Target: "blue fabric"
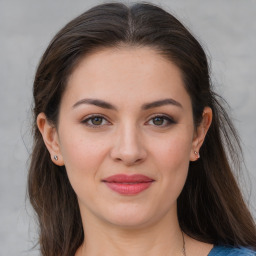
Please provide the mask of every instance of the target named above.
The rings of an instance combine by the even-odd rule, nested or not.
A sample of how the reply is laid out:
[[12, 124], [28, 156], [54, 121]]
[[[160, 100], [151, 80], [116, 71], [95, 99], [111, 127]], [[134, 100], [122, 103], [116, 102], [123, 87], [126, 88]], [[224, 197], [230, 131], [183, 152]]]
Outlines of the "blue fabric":
[[209, 256], [256, 256], [256, 251], [253, 251], [249, 249], [242, 247], [238, 248], [223, 246], [214, 246], [213, 248], [208, 255]]

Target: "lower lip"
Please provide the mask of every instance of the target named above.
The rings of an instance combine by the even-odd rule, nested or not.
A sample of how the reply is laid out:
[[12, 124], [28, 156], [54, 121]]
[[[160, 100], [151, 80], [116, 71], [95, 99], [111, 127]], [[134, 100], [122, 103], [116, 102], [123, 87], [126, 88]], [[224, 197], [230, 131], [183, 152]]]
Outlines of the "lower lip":
[[114, 191], [120, 193], [118, 194], [127, 195], [135, 195], [145, 190], [151, 186], [153, 182], [152, 180], [152, 182], [136, 183], [131, 184], [123, 183], [113, 183], [105, 182], [108, 187]]

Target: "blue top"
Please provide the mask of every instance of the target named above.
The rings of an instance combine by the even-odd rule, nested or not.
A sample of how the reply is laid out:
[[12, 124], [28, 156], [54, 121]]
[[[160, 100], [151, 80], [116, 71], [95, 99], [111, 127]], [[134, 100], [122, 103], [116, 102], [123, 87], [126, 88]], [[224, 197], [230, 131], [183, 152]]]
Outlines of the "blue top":
[[243, 247], [236, 248], [232, 247], [222, 246], [214, 246], [213, 248], [208, 255], [209, 256], [256, 256], [256, 251], [253, 251], [247, 248]]

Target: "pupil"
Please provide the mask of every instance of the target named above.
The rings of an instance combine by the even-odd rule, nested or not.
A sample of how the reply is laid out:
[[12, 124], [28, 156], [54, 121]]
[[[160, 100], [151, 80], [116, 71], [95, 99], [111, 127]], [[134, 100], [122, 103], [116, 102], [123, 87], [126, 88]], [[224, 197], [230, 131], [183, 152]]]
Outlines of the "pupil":
[[162, 125], [163, 123], [163, 118], [159, 117], [157, 117], [153, 119], [153, 123], [156, 125]]
[[100, 117], [95, 117], [92, 119], [92, 123], [95, 125], [100, 125], [102, 122], [102, 118]]

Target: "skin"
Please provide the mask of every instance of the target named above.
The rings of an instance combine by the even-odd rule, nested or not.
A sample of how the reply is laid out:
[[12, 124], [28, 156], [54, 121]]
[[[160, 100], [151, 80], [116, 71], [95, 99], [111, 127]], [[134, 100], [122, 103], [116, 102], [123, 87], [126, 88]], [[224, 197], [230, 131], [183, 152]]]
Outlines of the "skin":
[[[183, 243], [182, 236], [177, 217], [177, 199], [185, 183], [188, 171], [189, 161], [197, 161], [197, 155], [193, 152], [199, 152], [212, 119], [212, 111], [207, 106], [204, 110], [203, 119], [199, 127], [194, 128], [191, 101], [185, 89], [179, 69], [152, 49], [145, 47], [139, 48], [123, 47], [116, 49], [105, 49], [85, 57], [75, 69], [70, 77], [60, 105], [60, 113], [57, 128], [48, 123], [44, 113], [39, 114], [37, 123], [54, 163], [58, 165], [65, 165], [70, 182], [77, 195], [85, 232], [86, 243], [79, 248], [76, 255], [181, 255]], [[112, 175], [119, 174], [142, 174], [156, 180], [149, 188], [138, 194], [129, 196], [120, 194], [109, 189], [102, 180]], [[196, 241], [185, 235], [187, 255], [207, 255], [213, 246]], [[87, 99], [101, 100], [111, 105], [113, 109], [97, 106]], [[150, 107], [149, 103], [168, 99], [169, 103]], [[58, 160], [54, 160], [54, 155], [58, 155]], [[93, 120], [90, 115], [95, 115]]]

